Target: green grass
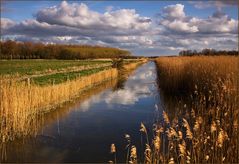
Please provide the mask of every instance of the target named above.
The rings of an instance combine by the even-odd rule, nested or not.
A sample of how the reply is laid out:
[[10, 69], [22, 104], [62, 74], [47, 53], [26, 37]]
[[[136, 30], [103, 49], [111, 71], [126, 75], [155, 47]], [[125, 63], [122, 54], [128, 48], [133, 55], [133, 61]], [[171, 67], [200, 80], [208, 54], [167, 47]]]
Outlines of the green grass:
[[123, 61], [123, 65], [124, 64], [134, 63], [140, 61], [137, 59], [124, 59]]
[[108, 63], [112, 61], [103, 61], [83, 60], [0, 60], [0, 75], [13, 75], [17, 74], [22, 75], [27, 75], [40, 74], [46, 72], [50, 70], [60, 70], [65, 69], [70, 67], [74, 67], [88, 65], [89, 65]]
[[[25, 77], [21, 80], [25, 80], [26, 78], [30, 78], [32, 82], [36, 84], [37, 85], [41, 85], [58, 84], [64, 82], [68, 80], [76, 79], [78, 77], [85, 76], [96, 73], [103, 70], [110, 68], [110, 66], [103, 66], [103, 64], [101, 68], [85, 68], [85, 70], [80, 70], [74, 69], [80, 66], [95, 66], [93, 65], [112, 63], [112, 61], [108, 60], [0, 60], [0, 75], [14, 75], [12, 76], [18, 75], [18, 77]], [[137, 61], [139, 60], [123, 60], [123, 64], [127, 64], [132, 63]]]
[[80, 77], [89, 75], [108, 69], [112, 67], [103, 67], [101, 68], [97, 68], [93, 69], [83, 70], [76, 72], [58, 73], [50, 75], [43, 76], [37, 77], [32, 78], [33, 82], [38, 85], [43, 85], [56, 84], [62, 83], [68, 80], [72, 80], [77, 78]]

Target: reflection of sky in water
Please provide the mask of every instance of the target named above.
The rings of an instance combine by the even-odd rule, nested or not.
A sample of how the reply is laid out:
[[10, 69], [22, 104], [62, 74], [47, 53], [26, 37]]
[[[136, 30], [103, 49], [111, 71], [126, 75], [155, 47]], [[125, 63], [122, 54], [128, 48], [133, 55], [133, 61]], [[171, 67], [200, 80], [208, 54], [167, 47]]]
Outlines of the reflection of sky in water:
[[104, 92], [100, 94], [93, 96], [89, 99], [83, 102], [80, 107], [83, 111], [87, 111], [88, 110], [94, 105], [97, 103], [104, 103], [110, 107], [111, 107], [116, 104], [123, 105], [133, 105], [137, 102], [142, 98], [146, 98], [152, 94], [152, 86], [147, 84], [154, 82], [155, 78], [155, 72], [153, 65], [150, 66], [146, 68], [144, 67], [139, 68], [132, 76], [130, 76], [125, 85], [124, 89], [117, 90], [113, 92], [111, 91]]
[[[124, 85], [123, 89], [113, 91], [113, 89], [107, 89], [97, 93], [88, 99], [83, 100], [75, 106], [67, 108], [66, 112], [58, 116], [57, 112], [61, 113], [60, 108], [56, 113], [50, 123], [46, 121], [43, 127], [39, 131], [38, 138], [31, 140], [25, 140], [20, 146], [16, 143], [16, 147], [12, 146], [10, 150], [17, 150], [17, 153], [8, 156], [8, 160], [11, 162], [57, 162], [101, 162], [105, 163], [111, 159], [109, 155], [109, 147], [113, 142], [117, 147], [117, 162], [125, 162], [125, 144], [123, 135], [126, 133], [131, 135], [132, 142], [138, 147], [140, 147], [140, 133], [139, 131], [140, 123], [143, 122], [147, 128], [152, 127], [155, 115], [154, 106], [156, 102], [155, 97], [155, 93], [157, 93], [157, 89], [155, 85], [155, 81], [156, 75], [155, 70], [155, 66], [153, 62], [150, 62], [140, 67], [131, 75]], [[111, 87], [114, 88], [113, 84]]]

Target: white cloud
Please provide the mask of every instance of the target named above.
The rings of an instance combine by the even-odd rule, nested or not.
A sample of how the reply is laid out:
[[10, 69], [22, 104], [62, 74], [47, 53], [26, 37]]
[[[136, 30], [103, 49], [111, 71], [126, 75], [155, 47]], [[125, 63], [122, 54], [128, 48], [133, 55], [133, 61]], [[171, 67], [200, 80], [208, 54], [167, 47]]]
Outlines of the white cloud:
[[[120, 47], [122, 48], [152, 45], [153, 40], [148, 35], [149, 29], [151, 26], [151, 18], [141, 16], [133, 9], [125, 9], [113, 10], [113, 8], [103, 13], [100, 13], [89, 9], [87, 5], [83, 3], [69, 3], [64, 0], [61, 4], [54, 6], [42, 9], [36, 13], [36, 19], [31, 19], [16, 23], [12, 26], [6, 26], [6, 33], [9, 35], [14, 35], [18, 38], [24, 40], [28, 39], [32, 41], [39, 41], [61, 43], [67, 42], [65, 43], [88, 44], [96, 44]], [[6, 19], [2, 20], [6, 23]], [[72, 35], [72, 39], [68, 37]]]
[[221, 49], [228, 48], [234, 49], [237, 48], [238, 24], [238, 20], [232, 18], [223, 12], [217, 11], [207, 18], [203, 18], [187, 15], [184, 4], [178, 4], [165, 6], [157, 17], [150, 18], [141, 15], [134, 9], [117, 9], [112, 6], [106, 7], [105, 12], [101, 13], [93, 10], [83, 3], [71, 3], [64, 1], [58, 5], [41, 9], [36, 14], [34, 19], [25, 20], [18, 23], [6, 18], [1, 18], [1, 31], [4, 39], [12, 36], [21, 41], [30, 41], [50, 43], [88, 44], [93, 44], [117, 47], [127, 49], [137, 54], [147, 55], [147, 51], [152, 55], [176, 53], [180, 50], [185, 49], [217, 48]]
[[218, 11], [214, 13], [213, 14], [211, 17], [210, 15], [208, 19], [202, 19], [200, 20], [196, 23], [198, 27], [200, 32], [210, 33], [237, 33], [238, 29], [238, 21], [229, 17], [229, 16], [224, 13]]
[[179, 20], [170, 21], [166, 20], [164, 20], [160, 23], [171, 30], [175, 31], [176, 32], [187, 32], [191, 33], [198, 32], [198, 27], [190, 24], [190, 23]]
[[177, 5], [170, 5], [163, 8], [163, 16], [167, 18], [168, 19], [172, 20], [177, 19], [181, 19], [185, 17], [184, 9], [184, 5], [180, 4], [175, 4]]
[[163, 9], [162, 18], [159, 19], [159, 24], [164, 26], [168, 30], [177, 32], [194, 33], [236, 33], [238, 30], [238, 21], [229, 17], [229, 16], [224, 13], [218, 11], [214, 13], [206, 19], [202, 19], [194, 17], [187, 16], [184, 11], [184, 5], [178, 4], [174, 5], [172, 5], [168, 6]]
[[113, 11], [111, 10], [104, 13], [103, 14], [90, 10], [87, 5], [83, 3], [79, 4], [75, 3], [69, 4], [64, 0], [59, 6], [55, 6], [43, 9], [39, 11], [36, 15], [36, 19], [40, 22], [45, 22], [49, 24], [56, 25], [60, 25], [73, 27], [80, 28], [94, 29], [101, 30], [128, 30], [132, 31], [135, 30], [144, 30], [148, 28], [151, 24], [151, 20], [147, 17], [142, 17], [133, 9], [122, 9]]
[[16, 23], [10, 19], [6, 18], [1, 18], [1, 28], [2, 30], [7, 29], [15, 25]]

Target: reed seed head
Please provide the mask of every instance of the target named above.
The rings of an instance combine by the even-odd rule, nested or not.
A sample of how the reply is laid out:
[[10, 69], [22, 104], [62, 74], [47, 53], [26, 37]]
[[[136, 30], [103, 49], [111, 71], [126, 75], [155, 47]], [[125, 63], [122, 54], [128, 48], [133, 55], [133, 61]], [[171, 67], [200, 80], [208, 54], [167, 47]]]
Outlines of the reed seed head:
[[140, 132], [147, 133], [147, 130], [144, 124], [141, 122], [140, 128]]
[[116, 149], [115, 144], [111, 144], [111, 151], [109, 152], [113, 153], [111, 154], [116, 153]]
[[166, 112], [164, 110], [163, 112], [163, 116], [164, 120], [168, 125], [170, 123], [169, 118]]

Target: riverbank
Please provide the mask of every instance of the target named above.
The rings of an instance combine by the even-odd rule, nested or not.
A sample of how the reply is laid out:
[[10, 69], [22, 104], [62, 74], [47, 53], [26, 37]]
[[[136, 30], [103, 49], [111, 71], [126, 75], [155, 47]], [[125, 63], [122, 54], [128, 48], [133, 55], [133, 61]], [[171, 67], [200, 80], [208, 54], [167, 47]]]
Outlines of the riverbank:
[[[0, 147], [0, 151], [6, 154], [5, 158], [0, 160], [1, 162], [40, 163], [61, 163], [65, 162], [70, 163], [74, 162], [81, 163], [104, 163], [110, 160], [111, 154], [109, 154], [109, 147], [113, 141], [117, 148], [117, 161], [125, 163], [125, 141], [123, 136], [126, 132], [132, 136], [132, 143], [137, 142], [135, 146], [140, 147], [140, 134], [137, 129], [142, 120], [148, 128], [152, 125], [154, 113], [155, 93], [157, 89], [154, 84], [156, 75], [154, 62], [150, 62], [141, 65], [131, 72], [127, 79], [121, 85], [117, 84], [119, 78], [113, 79], [96, 86], [80, 94], [79, 98], [73, 99], [69, 102], [64, 103], [53, 111], [45, 114], [46, 115], [37, 118], [38, 124], [33, 124], [31, 131], [37, 132], [32, 135], [28, 135], [4, 144]], [[103, 88], [100, 87], [106, 84]]]
[[[40, 114], [51, 111], [51, 109], [55, 108], [61, 104], [79, 95], [79, 93], [104, 81], [114, 79], [118, 77], [118, 70], [115, 68], [110, 68], [90, 75], [77, 78], [73, 80], [68, 80], [62, 83], [41, 86], [33, 84], [29, 81], [19, 82], [13, 78], [5, 80], [3, 79], [0, 80], [0, 91], [1, 95], [0, 100], [1, 118], [0, 137], [2, 142], [5, 142], [21, 136], [24, 136], [29, 134], [28, 127], [33, 125], [36, 118], [37, 119]], [[144, 61], [140, 61], [135, 63], [131, 63], [124, 65], [124, 69], [132, 69], [133, 67], [137, 67], [139, 63]]]

